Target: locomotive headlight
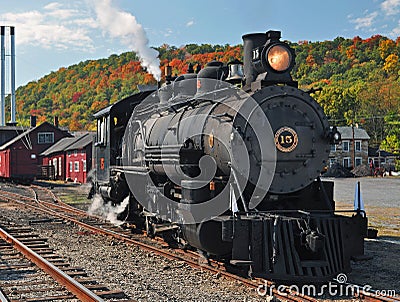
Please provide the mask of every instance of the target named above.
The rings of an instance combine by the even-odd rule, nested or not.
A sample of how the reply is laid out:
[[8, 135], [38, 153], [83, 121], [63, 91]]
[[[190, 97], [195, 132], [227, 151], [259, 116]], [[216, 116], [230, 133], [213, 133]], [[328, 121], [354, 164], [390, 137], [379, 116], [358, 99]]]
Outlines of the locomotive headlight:
[[267, 56], [267, 61], [271, 68], [278, 72], [283, 72], [287, 70], [290, 66], [291, 65], [292, 57], [291, 53], [289, 49], [281, 45], [276, 45], [271, 47], [268, 51]]

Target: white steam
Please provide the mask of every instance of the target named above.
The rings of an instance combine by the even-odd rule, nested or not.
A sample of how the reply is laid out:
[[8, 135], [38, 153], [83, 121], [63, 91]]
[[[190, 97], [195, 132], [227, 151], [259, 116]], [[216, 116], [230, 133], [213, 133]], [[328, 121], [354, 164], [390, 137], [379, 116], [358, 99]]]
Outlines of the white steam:
[[118, 215], [118, 214], [122, 213], [128, 205], [129, 201], [129, 196], [124, 199], [122, 203], [116, 206], [113, 206], [109, 203], [105, 204], [103, 199], [102, 199], [101, 195], [97, 194], [95, 195], [94, 195], [92, 203], [88, 209], [88, 214], [93, 215], [98, 215], [104, 218], [108, 221], [115, 225], [119, 225], [123, 224], [123, 221], [117, 219]]
[[161, 78], [160, 61], [158, 58], [158, 51], [149, 47], [147, 37], [142, 25], [137, 22], [136, 17], [129, 13], [118, 9], [112, 6], [112, 0], [92, 0], [91, 2], [95, 9], [97, 20], [101, 29], [112, 37], [121, 39], [122, 42], [138, 54], [142, 67], [146, 68], [148, 73], [152, 74], [158, 82]]

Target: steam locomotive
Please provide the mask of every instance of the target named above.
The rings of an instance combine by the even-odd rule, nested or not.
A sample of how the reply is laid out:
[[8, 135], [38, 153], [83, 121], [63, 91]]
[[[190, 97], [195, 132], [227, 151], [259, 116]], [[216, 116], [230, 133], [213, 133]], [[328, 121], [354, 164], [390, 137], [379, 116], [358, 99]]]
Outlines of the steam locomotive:
[[331, 127], [321, 107], [308, 93], [298, 89], [290, 74], [295, 62], [295, 51], [286, 43], [281, 41], [280, 31], [243, 35], [244, 47], [243, 63], [238, 60], [225, 64], [214, 60], [195, 72], [190, 65], [186, 74], [172, 77], [170, 68], [166, 67], [166, 83], [159, 89], [143, 90], [96, 113], [98, 133], [95, 148], [96, 174], [93, 180], [93, 190], [102, 196], [104, 202], [117, 206], [126, 206], [123, 216], [145, 230], [149, 236], [159, 235], [182, 247], [198, 249], [208, 256], [224, 260], [229, 269], [245, 272], [252, 276], [281, 280], [308, 282], [329, 280], [341, 272], [350, 271], [350, 258], [363, 255], [367, 221], [365, 213], [359, 209], [344, 215], [334, 210], [333, 183], [320, 180], [321, 169], [326, 166], [331, 145], [340, 142], [340, 134], [335, 127]]

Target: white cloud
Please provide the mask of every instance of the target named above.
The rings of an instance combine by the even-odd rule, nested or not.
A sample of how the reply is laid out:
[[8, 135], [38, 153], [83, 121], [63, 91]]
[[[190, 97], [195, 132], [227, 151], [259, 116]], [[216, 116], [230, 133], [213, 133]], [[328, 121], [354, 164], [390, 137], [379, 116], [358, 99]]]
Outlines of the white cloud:
[[173, 34], [173, 30], [169, 28], [167, 28], [165, 34], [164, 32], [164, 37], [168, 37], [172, 35]]
[[44, 5], [44, 9], [49, 10], [53, 10], [58, 9], [63, 6], [61, 5], [63, 4], [61, 4], [57, 2], [53, 2], [51, 3], [50, 3], [45, 6]]
[[75, 10], [67, 9], [58, 9], [60, 10], [55, 10], [48, 12], [50, 13], [45, 14], [49, 17], [55, 18], [60, 20], [64, 20], [75, 17], [75, 16], [79, 14], [79, 12]]
[[373, 25], [374, 21], [378, 15], [378, 12], [372, 12], [364, 17], [360, 17], [349, 21], [352, 23], [356, 23], [355, 28], [356, 30], [364, 28], [366, 28], [368, 29]]
[[381, 8], [386, 15], [389, 16], [398, 14], [400, 11], [400, 0], [385, 0], [385, 1], [381, 3]]
[[90, 28], [94, 29], [99, 28], [99, 26], [95, 19], [88, 17], [90, 18], [86, 18], [70, 20], [66, 23], [69, 24], [74, 24], [78, 26]]
[[74, 48], [84, 51], [92, 51], [94, 48], [94, 43], [89, 34], [88, 29], [93, 27], [94, 20], [89, 19], [77, 10], [64, 8], [63, 4], [55, 2], [47, 4], [42, 10], [36, 10], [19, 13], [10, 13], [0, 14], [0, 19], [4, 25], [11, 25], [16, 27], [16, 45], [28, 45], [37, 46], [45, 48], [66, 49]]
[[400, 37], [400, 20], [397, 25], [397, 27], [393, 28], [390, 34], [391, 36], [396, 37]]
[[196, 23], [192, 20], [186, 23], [187, 28], [188, 27], [190, 27], [194, 25]]

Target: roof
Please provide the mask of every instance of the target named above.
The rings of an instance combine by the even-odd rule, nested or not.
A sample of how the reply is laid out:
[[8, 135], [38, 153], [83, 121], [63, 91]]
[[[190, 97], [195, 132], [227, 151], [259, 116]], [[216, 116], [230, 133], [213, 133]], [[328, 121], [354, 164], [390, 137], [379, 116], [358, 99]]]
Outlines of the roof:
[[368, 156], [373, 157], [397, 157], [396, 154], [374, 147], [369, 147], [368, 150]]
[[116, 110], [128, 111], [130, 112], [132, 111], [134, 106], [136, 105], [144, 99], [153, 92], [156, 91], [151, 89], [157, 87], [153, 86], [151, 87], [143, 87], [141, 88], [145, 90], [135, 93], [116, 102], [102, 109], [93, 115], [94, 119], [99, 119], [100, 117], [110, 115], [110, 112]]
[[44, 125], [48, 125], [60, 131], [64, 131], [47, 122], [45, 122], [35, 127], [29, 129], [15, 137], [1, 146], [0, 145], [0, 150], [4, 150], [8, 148], [23, 138], [29, 135], [37, 129], [43, 127]]
[[61, 152], [65, 150], [65, 148], [74, 143], [77, 139], [77, 137], [67, 137], [62, 139], [57, 142], [40, 154], [42, 156], [48, 156], [55, 153]]
[[114, 104], [112, 105], [110, 105], [102, 109], [93, 115], [95, 119], [96, 118], [97, 119], [102, 116], [107, 115], [108, 115], [110, 111]]
[[65, 151], [69, 151], [78, 149], [82, 149], [86, 147], [93, 142], [93, 139], [95, 135], [94, 133], [88, 133], [85, 135], [81, 136], [72, 144], [65, 148]]
[[[348, 127], [337, 127], [338, 130], [341, 134], [342, 141], [344, 139], [353, 139], [364, 140], [368, 140], [371, 138], [370, 137], [366, 131], [364, 129], [356, 127], [346, 126]], [[353, 135], [353, 128], [354, 130], [354, 138]]]
[[0, 131], [25, 131], [24, 127], [20, 126], [0, 126]]

